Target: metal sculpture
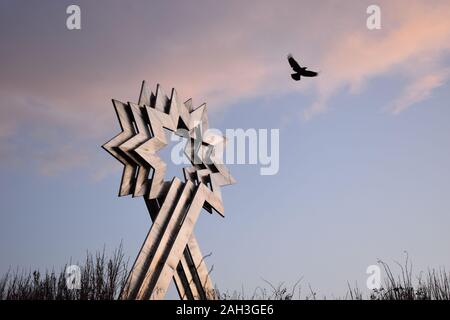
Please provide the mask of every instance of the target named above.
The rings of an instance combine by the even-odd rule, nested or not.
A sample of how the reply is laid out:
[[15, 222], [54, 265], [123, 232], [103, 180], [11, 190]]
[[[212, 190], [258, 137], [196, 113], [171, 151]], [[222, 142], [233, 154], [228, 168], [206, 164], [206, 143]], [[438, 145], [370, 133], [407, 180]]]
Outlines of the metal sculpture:
[[[223, 216], [224, 212], [220, 187], [235, 183], [235, 181], [216, 153], [217, 147], [225, 141], [224, 137], [212, 134], [205, 135], [208, 125], [206, 103], [194, 109], [191, 99], [181, 104], [174, 88], [169, 99], [158, 84], [154, 95], [143, 81], [138, 103], [125, 103], [115, 100], [113, 102], [122, 130], [117, 136], [102, 146], [107, 151], [124, 165], [119, 196], [143, 196], [153, 222], [151, 227], [127, 279], [126, 285], [120, 296], [121, 299], [163, 299], [173, 277], [180, 299], [217, 299], [215, 291], [193, 230], [198, 217], [203, 208], [209, 212], [215, 211]], [[156, 153], [167, 145], [166, 129], [188, 140], [184, 151], [192, 166], [183, 168], [185, 182], [175, 177], [170, 181], [164, 180], [167, 165]]]

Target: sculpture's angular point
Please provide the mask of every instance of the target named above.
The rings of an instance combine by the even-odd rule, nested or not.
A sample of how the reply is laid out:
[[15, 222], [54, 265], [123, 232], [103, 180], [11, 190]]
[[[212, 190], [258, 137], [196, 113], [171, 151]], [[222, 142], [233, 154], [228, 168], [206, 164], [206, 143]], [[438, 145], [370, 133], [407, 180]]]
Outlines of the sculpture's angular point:
[[169, 112], [168, 108], [170, 107], [168, 104], [168, 98], [165, 94], [160, 84], [157, 84], [157, 87], [155, 97], [155, 103], [154, 108], [165, 113], [167, 113]]
[[237, 181], [230, 173], [229, 178], [229, 185], [236, 184], [237, 182]]
[[109, 153], [109, 149], [108, 151], [109, 145], [108, 147], [109, 142], [110, 141], [107, 142], [102, 145], [101, 146], [102, 149]]
[[207, 107], [206, 103], [202, 103], [202, 104], [192, 109], [194, 110], [191, 111], [197, 111], [195, 110], [203, 109], [203, 113], [204, 112], [206, 111], [206, 107]]
[[146, 80], [144, 80], [142, 81], [141, 90], [140, 92], [138, 104], [141, 105], [150, 105], [150, 100], [151, 94], [148, 86]]
[[170, 98], [171, 100], [175, 99], [176, 100], [178, 99], [178, 95], [176, 89], [174, 88], [172, 88], [171, 93], [171, 98]]
[[192, 98], [190, 98], [184, 102], [185, 107], [187, 108], [189, 113], [193, 111], [192, 108], [193, 107]]
[[163, 95], [164, 97], [164, 92], [162, 87], [161, 84], [158, 83], [156, 87], [156, 97], [160, 96], [158, 95]]

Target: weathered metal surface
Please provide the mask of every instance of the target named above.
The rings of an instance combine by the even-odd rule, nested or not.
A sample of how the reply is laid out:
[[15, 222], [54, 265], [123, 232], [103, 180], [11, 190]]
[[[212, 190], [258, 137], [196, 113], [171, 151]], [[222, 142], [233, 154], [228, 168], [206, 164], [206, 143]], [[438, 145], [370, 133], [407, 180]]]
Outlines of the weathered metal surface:
[[[214, 151], [217, 144], [225, 141], [223, 137], [213, 135], [203, 136], [208, 124], [206, 103], [195, 109], [191, 99], [181, 104], [174, 88], [169, 99], [158, 84], [156, 94], [151, 93], [144, 80], [141, 89], [138, 104], [128, 103], [112, 100], [121, 126], [122, 132], [102, 147], [125, 165], [119, 192], [119, 196], [131, 195], [144, 197], [148, 209], [153, 223], [128, 277], [126, 286], [121, 295], [121, 299], [160, 299], [164, 298], [171, 279], [173, 278], [181, 299], [216, 299], [216, 294], [197, 241], [193, 232], [195, 224], [203, 208], [210, 212], [215, 211], [223, 216], [224, 212], [220, 188], [222, 186], [235, 183], [227, 168], [216, 159]], [[185, 154], [193, 165], [184, 169], [185, 182], [175, 178], [170, 181], [165, 180], [166, 164], [156, 153], [167, 145], [165, 129], [188, 139], [185, 150]]]
[[118, 149], [118, 146], [134, 136], [135, 132], [132, 122], [132, 116], [129, 110], [128, 105], [117, 100], [113, 100], [113, 104], [121, 126], [122, 132], [105, 144], [102, 147], [123, 164], [124, 168], [119, 192], [119, 196], [125, 196], [131, 194], [134, 187], [134, 178], [137, 169], [132, 160], [127, 157], [122, 151]]

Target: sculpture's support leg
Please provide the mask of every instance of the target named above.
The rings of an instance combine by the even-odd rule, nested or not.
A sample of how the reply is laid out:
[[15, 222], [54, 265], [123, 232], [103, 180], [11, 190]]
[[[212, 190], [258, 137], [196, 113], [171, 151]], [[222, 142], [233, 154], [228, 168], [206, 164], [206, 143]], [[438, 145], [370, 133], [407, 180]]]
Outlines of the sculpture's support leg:
[[[197, 187], [188, 181], [178, 202], [168, 226], [165, 234], [158, 249], [153, 262], [148, 269], [147, 276], [150, 284], [147, 289], [139, 292], [146, 298], [158, 300], [164, 298], [171, 279], [183, 254], [185, 248], [193, 232], [194, 227], [205, 201], [205, 186], [201, 185]], [[163, 245], [167, 242], [167, 245]]]
[[187, 261], [193, 261], [189, 263], [191, 273], [193, 274], [193, 278], [198, 290], [202, 291], [203, 299], [212, 300], [217, 299], [216, 291], [209, 275], [209, 271], [204, 260], [204, 257], [201, 252], [197, 241], [193, 233], [190, 238], [187, 246], [184, 252], [184, 256], [189, 255], [192, 260], [186, 258]]
[[[124, 299], [163, 299], [172, 277], [174, 278], [180, 296], [185, 299], [212, 299], [216, 298], [208, 272], [193, 234], [193, 228], [205, 201], [204, 186], [196, 187], [191, 182], [183, 183], [176, 177], [172, 182], [165, 198], [156, 217], [152, 217], [154, 222], [145, 241], [127, 280], [126, 286], [120, 297]], [[156, 203], [149, 203], [151, 209], [158, 207]]]
[[[214, 286], [209, 275], [209, 271], [205, 262], [197, 241], [195, 235], [193, 234], [184, 250], [183, 255], [177, 267], [177, 271], [174, 275], [174, 281], [178, 292], [181, 299], [186, 300], [213, 300], [217, 299]], [[152, 221], [154, 221], [159, 212], [161, 206], [156, 199], [146, 199], [146, 204], [151, 216]], [[160, 202], [165, 202], [162, 198]]]

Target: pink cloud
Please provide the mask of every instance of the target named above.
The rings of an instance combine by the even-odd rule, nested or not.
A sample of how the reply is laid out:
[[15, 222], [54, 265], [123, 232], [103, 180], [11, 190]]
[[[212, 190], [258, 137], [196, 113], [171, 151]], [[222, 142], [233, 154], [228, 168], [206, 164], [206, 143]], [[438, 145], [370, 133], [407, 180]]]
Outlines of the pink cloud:
[[[382, 3], [381, 11], [389, 14], [382, 20], [384, 24], [381, 31], [360, 30], [338, 35], [333, 44], [323, 57], [320, 65], [326, 70], [318, 82], [316, 89], [318, 97], [315, 103], [304, 112], [304, 117], [309, 120], [315, 115], [326, 112], [329, 100], [338, 90], [348, 87], [352, 93], [357, 93], [367, 81], [376, 76], [383, 76], [395, 74], [403, 74], [409, 77], [411, 82], [419, 82], [426, 72], [431, 72], [428, 68], [432, 67], [435, 74], [442, 66], [439, 59], [449, 52], [450, 46], [450, 4], [442, 2], [438, 5], [433, 5], [426, 3], [412, 2], [396, 10], [387, 3]], [[432, 57], [431, 62], [423, 57]], [[431, 82], [430, 77], [427, 84]], [[432, 90], [432, 86], [427, 87]]]
[[450, 70], [445, 70], [430, 74], [418, 79], [411, 83], [404, 89], [402, 93], [392, 104], [389, 109], [392, 114], [397, 115], [404, 111], [413, 105], [426, 99], [431, 95], [433, 90], [443, 85], [448, 79], [450, 75]]

